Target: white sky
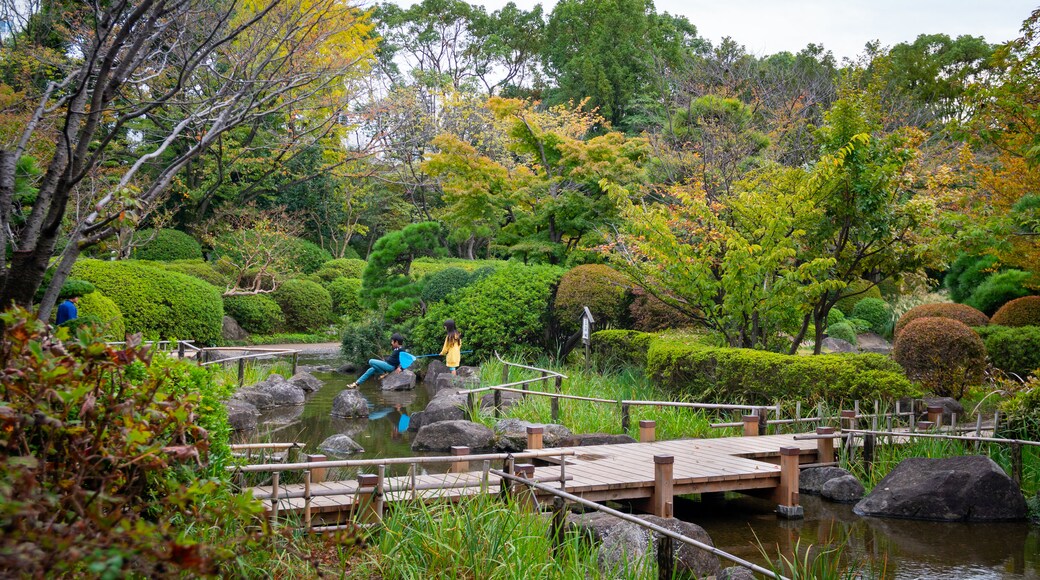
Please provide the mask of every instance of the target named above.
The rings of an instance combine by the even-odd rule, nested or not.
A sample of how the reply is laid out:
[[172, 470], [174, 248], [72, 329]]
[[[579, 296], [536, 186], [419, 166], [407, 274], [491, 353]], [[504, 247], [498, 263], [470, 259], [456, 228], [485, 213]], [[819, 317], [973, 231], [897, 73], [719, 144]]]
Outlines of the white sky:
[[[685, 15], [698, 28], [698, 34], [716, 44], [722, 37], [730, 36], [758, 57], [783, 51], [797, 52], [809, 43], [821, 44], [839, 59], [855, 57], [869, 40], [880, 40], [884, 47], [913, 40], [920, 34], [944, 33], [952, 37], [966, 34], [983, 37], [991, 43], [999, 43], [1018, 37], [1022, 22], [1040, 5], [1039, 0], [731, 0], [654, 0], [657, 11]], [[556, 0], [513, 0], [517, 6], [527, 10], [540, 2], [548, 14]], [[466, 0], [484, 6], [489, 12], [501, 8], [507, 0]], [[415, 4], [415, 0], [391, 0], [402, 7]]]

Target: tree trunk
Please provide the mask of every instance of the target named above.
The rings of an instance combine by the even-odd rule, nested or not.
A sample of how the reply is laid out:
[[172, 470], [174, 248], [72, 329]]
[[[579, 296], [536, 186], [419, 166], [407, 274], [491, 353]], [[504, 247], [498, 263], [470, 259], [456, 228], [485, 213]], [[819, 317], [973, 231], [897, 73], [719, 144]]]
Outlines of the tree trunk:
[[806, 314], [798, 333], [793, 339], [791, 348], [789, 352], [790, 355], [795, 355], [801, 343], [804, 339], [810, 322], [812, 318], [812, 312]]

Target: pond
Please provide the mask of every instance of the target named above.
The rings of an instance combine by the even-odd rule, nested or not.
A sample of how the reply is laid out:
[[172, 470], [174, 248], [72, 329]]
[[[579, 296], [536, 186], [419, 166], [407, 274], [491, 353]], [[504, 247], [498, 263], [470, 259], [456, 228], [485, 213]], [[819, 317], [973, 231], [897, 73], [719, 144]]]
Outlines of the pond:
[[[1024, 523], [974, 524], [943, 523], [860, 517], [852, 513], [852, 505], [833, 504], [805, 494], [801, 497], [806, 519], [786, 520], [777, 518], [772, 505], [762, 500], [735, 494], [726, 500], [682, 501], [676, 502], [676, 516], [705, 527], [718, 548], [760, 564], [766, 563], [756, 544], [756, 537], [774, 559], [778, 548], [789, 555], [794, 546], [827, 545], [845, 539], [847, 556], [855, 561], [873, 561], [880, 577], [903, 580], [931, 578], [1040, 580], [1040, 528]], [[267, 413], [260, 418], [261, 428], [241, 441], [295, 441], [305, 444], [307, 453], [320, 453], [316, 447], [330, 435], [346, 433], [366, 450], [349, 458], [404, 457], [418, 455], [409, 448], [414, 432], [400, 432], [401, 416], [423, 410], [431, 397], [421, 382], [414, 391], [382, 391], [374, 378], [359, 387], [371, 407], [369, 419], [334, 419], [330, 414], [333, 398], [356, 379], [356, 375], [311, 371], [326, 386], [308, 396], [306, 405], [287, 411]], [[301, 354], [300, 364], [306, 367], [342, 364], [334, 355]], [[329, 477], [353, 478], [357, 472], [336, 469]], [[391, 474], [404, 474], [405, 466], [387, 470]]]

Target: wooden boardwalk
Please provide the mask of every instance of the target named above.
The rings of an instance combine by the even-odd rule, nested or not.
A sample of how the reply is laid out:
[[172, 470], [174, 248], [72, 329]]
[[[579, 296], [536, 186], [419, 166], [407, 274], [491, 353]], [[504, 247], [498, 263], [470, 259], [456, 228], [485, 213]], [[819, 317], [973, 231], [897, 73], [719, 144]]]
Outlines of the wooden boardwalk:
[[[674, 495], [697, 493], [758, 490], [774, 496], [778, 503], [797, 505], [797, 477], [792, 490], [781, 491], [781, 448], [787, 448], [786, 454], [799, 464], [818, 463], [818, 440], [795, 440], [793, 434], [781, 435], [676, 440], [627, 444], [553, 448], [574, 453], [566, 458], [565, 470], [565, 491], [591, 501], [630, 500], [653, 500], [660, 485], [655, 457], [672, 458], [670, 486], [662, 487], [670, 496], [657, 501], [670, 504]], [[500, 477], [481, 471], [463, 471], [443, 474], [389, 477], [384, 480], [382, 502], [391, 503], [414, 498], [449, 500], [500, 489]], [[341, 523], [357, 506], [372, 503], [372, 484], [350, 480], [310, 484], [310, 517], [324, 523]], [[302, 514], [307, 506], [305, 484], [279, 485], [277, 505], [272, 500], [272, 486], [261, 486], [246, 490], [265, 502], [270, 515]], [[546, 458], [534, 468], [533, 479], [554, 486], [560, 486], [560, 456]], [[535, 495], [540, 500], [551, 500], [546, 494]]]

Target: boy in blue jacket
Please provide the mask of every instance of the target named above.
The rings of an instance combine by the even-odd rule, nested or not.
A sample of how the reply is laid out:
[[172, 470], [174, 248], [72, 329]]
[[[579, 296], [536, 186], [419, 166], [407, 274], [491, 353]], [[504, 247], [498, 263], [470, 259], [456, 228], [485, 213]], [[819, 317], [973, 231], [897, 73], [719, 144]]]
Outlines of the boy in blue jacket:
[[400, 372], [400, 353], [403, 347], [404, 338], [400, 333], [393, 333], [391, 339], [392, 353], [384, 359], [373, 358], [368, 361], [369, 367], [357, 380], [347, 388], [354, 388], [363, 383], [378, 371], [384, 374], [392, 372]]

